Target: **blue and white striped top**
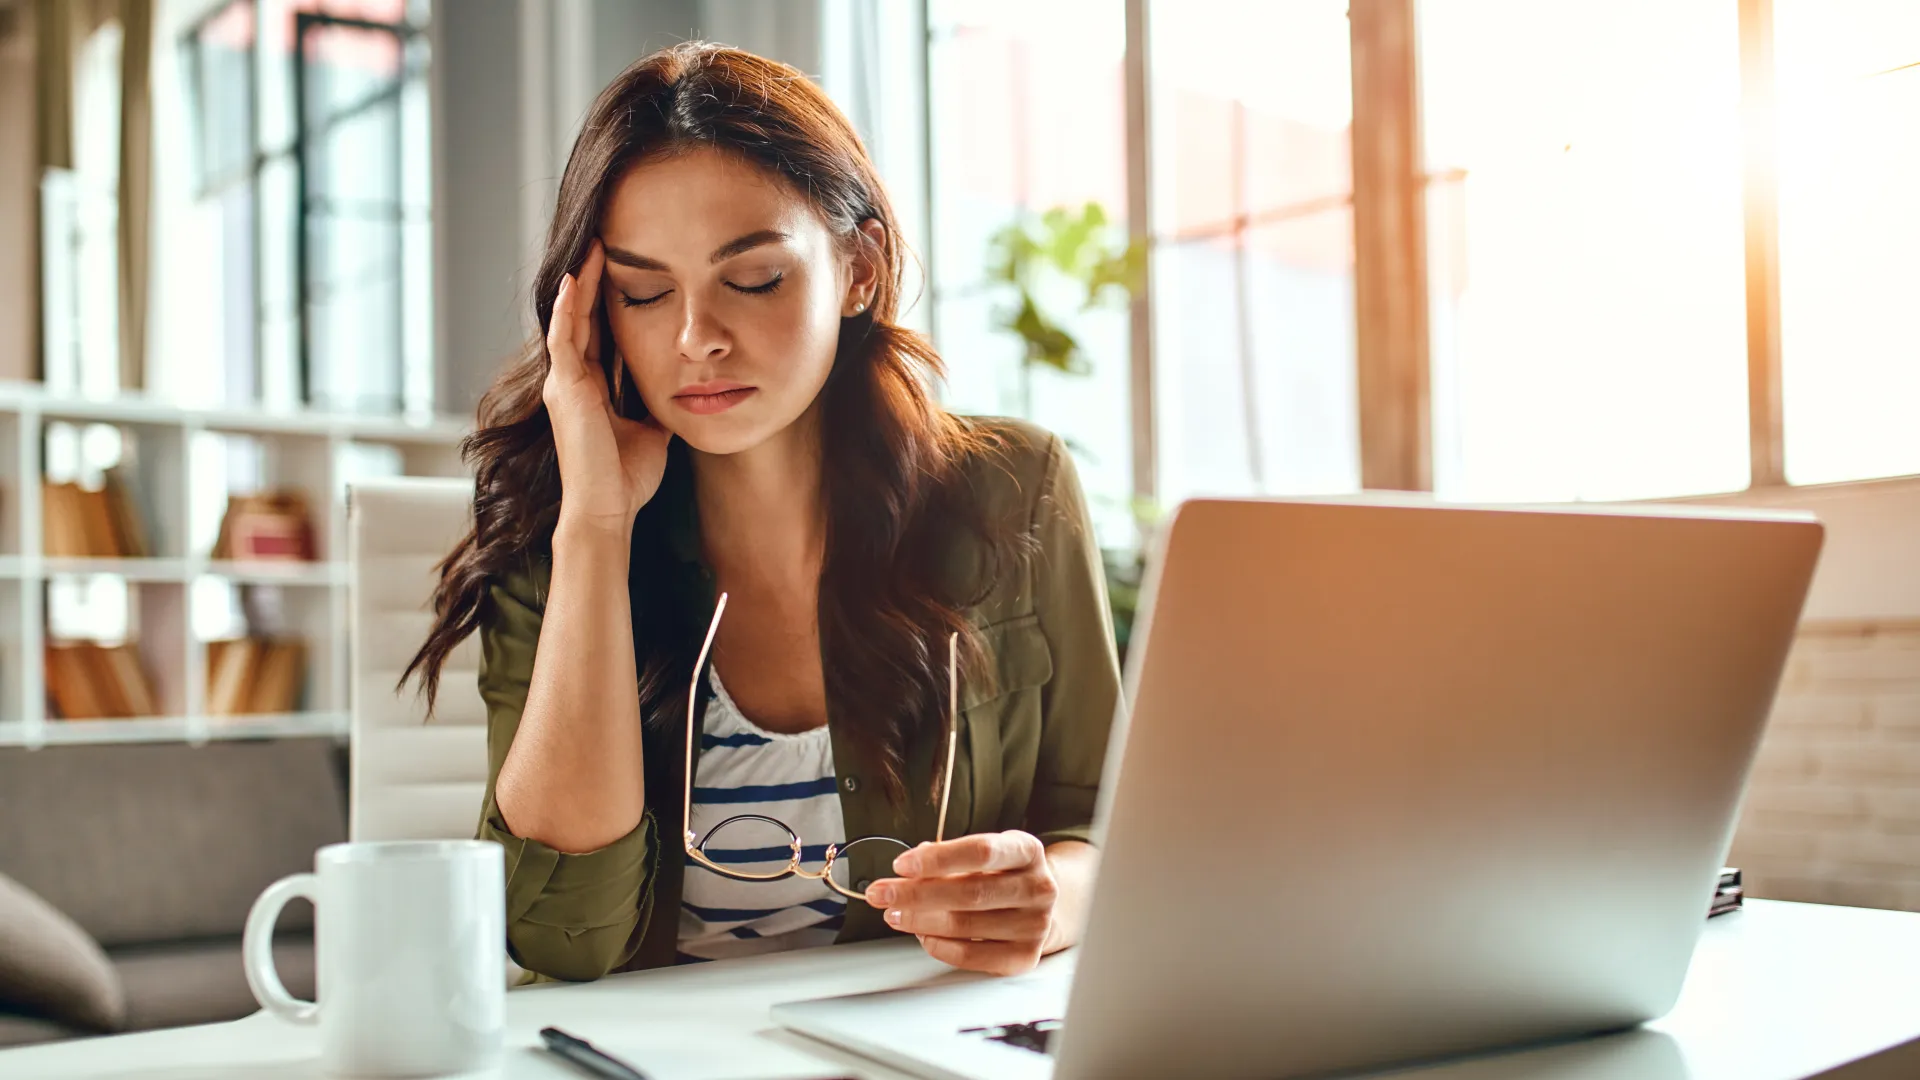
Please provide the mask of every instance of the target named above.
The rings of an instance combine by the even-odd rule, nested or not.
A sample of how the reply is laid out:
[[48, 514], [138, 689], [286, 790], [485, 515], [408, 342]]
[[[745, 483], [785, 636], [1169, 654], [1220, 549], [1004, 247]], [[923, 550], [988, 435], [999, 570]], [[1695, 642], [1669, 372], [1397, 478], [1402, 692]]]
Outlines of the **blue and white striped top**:
[[[803, 866], [818, 870], [827, 845], [846, 841], [828, 727], [824, 726], [791, 736], [764, 731], [746, 719], [710, 668], [713, 697], [707, 707], [692, 797], [690, 826], [702, 841], [719, 822], [740, 814], [761, 814], [789, 824], [803, 839]], [[687, 860], [678, 941], [681, 962], [722, 959], [831, 944], [842, 927], [847, 900], [819, 881], [795, 877], [773, 882], [744, 882], [726, 878]], [[790, 859], [790, 848], [773, 827], [752, 823], [731, 827], [706, 848], [711, 860], [751, 872], [774, 872]]]

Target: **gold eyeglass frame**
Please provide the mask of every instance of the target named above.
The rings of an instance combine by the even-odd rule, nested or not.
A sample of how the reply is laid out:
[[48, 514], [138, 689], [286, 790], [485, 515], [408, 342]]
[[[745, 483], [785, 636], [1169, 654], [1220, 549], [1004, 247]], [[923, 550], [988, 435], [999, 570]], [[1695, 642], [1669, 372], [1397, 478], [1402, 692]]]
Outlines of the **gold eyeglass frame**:
[[[896, 838], [874, 835], [826, 846], [823, 868], [815, 872], [801, 866], [803, 846], [801, 837], [786, 823], [764, 815], [746, 814], [725, 818], [707, 831], [707, 840], [700, 840], [691, 826], [691, 807], [695, 761], [694, 748], [699, 684], [729, 598], [724, 591], [718, 595], [715, 610], [695, 664], [687, 695], [687, 726], [683, 802], [684, 851], [688, 859], [717, 874], [737, 881], [770, 882], [795, 877], [821, 881], [835, 892], [850, 899], [865, 900], [865, 891], [845, 888], [830, 877], [837, 860], [859, 845], [873, 843], [894, 844], [904, 851], [912, 846]], [[720, 866], [706, 854], [706, 844], [729, 825], [745, 821], [759, 821], [779, 827], [788, 835], [791, 855], [787, 864], [777, 872], [751, 873]], [[958, 687], [958, 632], [949, 635], [949, 681], [946, 760], [942, 778], [935, 842], [943, 842], [957, 748]]]

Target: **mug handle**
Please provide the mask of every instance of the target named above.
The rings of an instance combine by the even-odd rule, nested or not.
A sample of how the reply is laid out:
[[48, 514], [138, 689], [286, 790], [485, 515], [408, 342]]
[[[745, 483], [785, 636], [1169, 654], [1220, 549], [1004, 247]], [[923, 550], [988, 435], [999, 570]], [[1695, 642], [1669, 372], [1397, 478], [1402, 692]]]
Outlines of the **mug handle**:
[[262, 1007], [282, 1019], [299, 1024], [314, 1024], [319, 1018], [319, 1004], [294, 998], [286, 988], [275, 967], [272, 949], [274, 928], [285, 905], [296, 896], [316, 901], [317, 879], [314, 873], [298, 873], [284, 877], [267, 888], [254, 902], [245, 924], [242, 947], [244, 972], [250, 989]]

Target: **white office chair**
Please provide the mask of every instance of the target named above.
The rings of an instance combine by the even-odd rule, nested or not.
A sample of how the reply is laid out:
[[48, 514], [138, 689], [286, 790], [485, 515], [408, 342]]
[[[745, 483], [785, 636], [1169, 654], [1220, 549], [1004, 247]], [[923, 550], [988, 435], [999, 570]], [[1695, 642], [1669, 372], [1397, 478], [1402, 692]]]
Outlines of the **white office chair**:
[[396, 681], [426, 637], [431, 624], [430, 597], [437, 580], [433, 568], [450, 551], [469, 524], [473, 488], [470, 479], [400, 478], [354, 483], [349, 492], [351, 746], [349, 838], [356, 840], [472, 838], [482, 804], [487, 768], [485, 707], [477, 689], [478, 637], [470, 637], [450, 655], [443, 669], [435, 715], [428, 721], [424, 700], [410, 688], [396, 694]]

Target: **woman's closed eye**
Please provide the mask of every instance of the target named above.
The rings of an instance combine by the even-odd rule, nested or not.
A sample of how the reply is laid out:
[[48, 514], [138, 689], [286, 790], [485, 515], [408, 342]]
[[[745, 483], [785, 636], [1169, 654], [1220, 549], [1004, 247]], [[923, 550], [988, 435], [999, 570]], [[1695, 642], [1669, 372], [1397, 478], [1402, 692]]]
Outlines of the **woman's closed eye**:
[[776, 272], [769, 275], [765, 280], [752, 284], [741, 284], [730, 281], [726, 282], [728, 287], [740, 293], [755, 295], [762, 295], [770, 293], [776, 290], [784, 279], [784, 273]]
[[[784, 273], [775, 273], [763, 281], [753, 284], [743, 284], [730, 281], [725, 282], [727, 287], [739, 293], [751, 295], [763, 295], [772, 293], [780, 286], [784, 279]], [[636, 297], [621, 291], [619, 299], [623, 307], [644, 307], [656, 304], [670, 294], [674, 290], [669, 289], [644, 297]]]

